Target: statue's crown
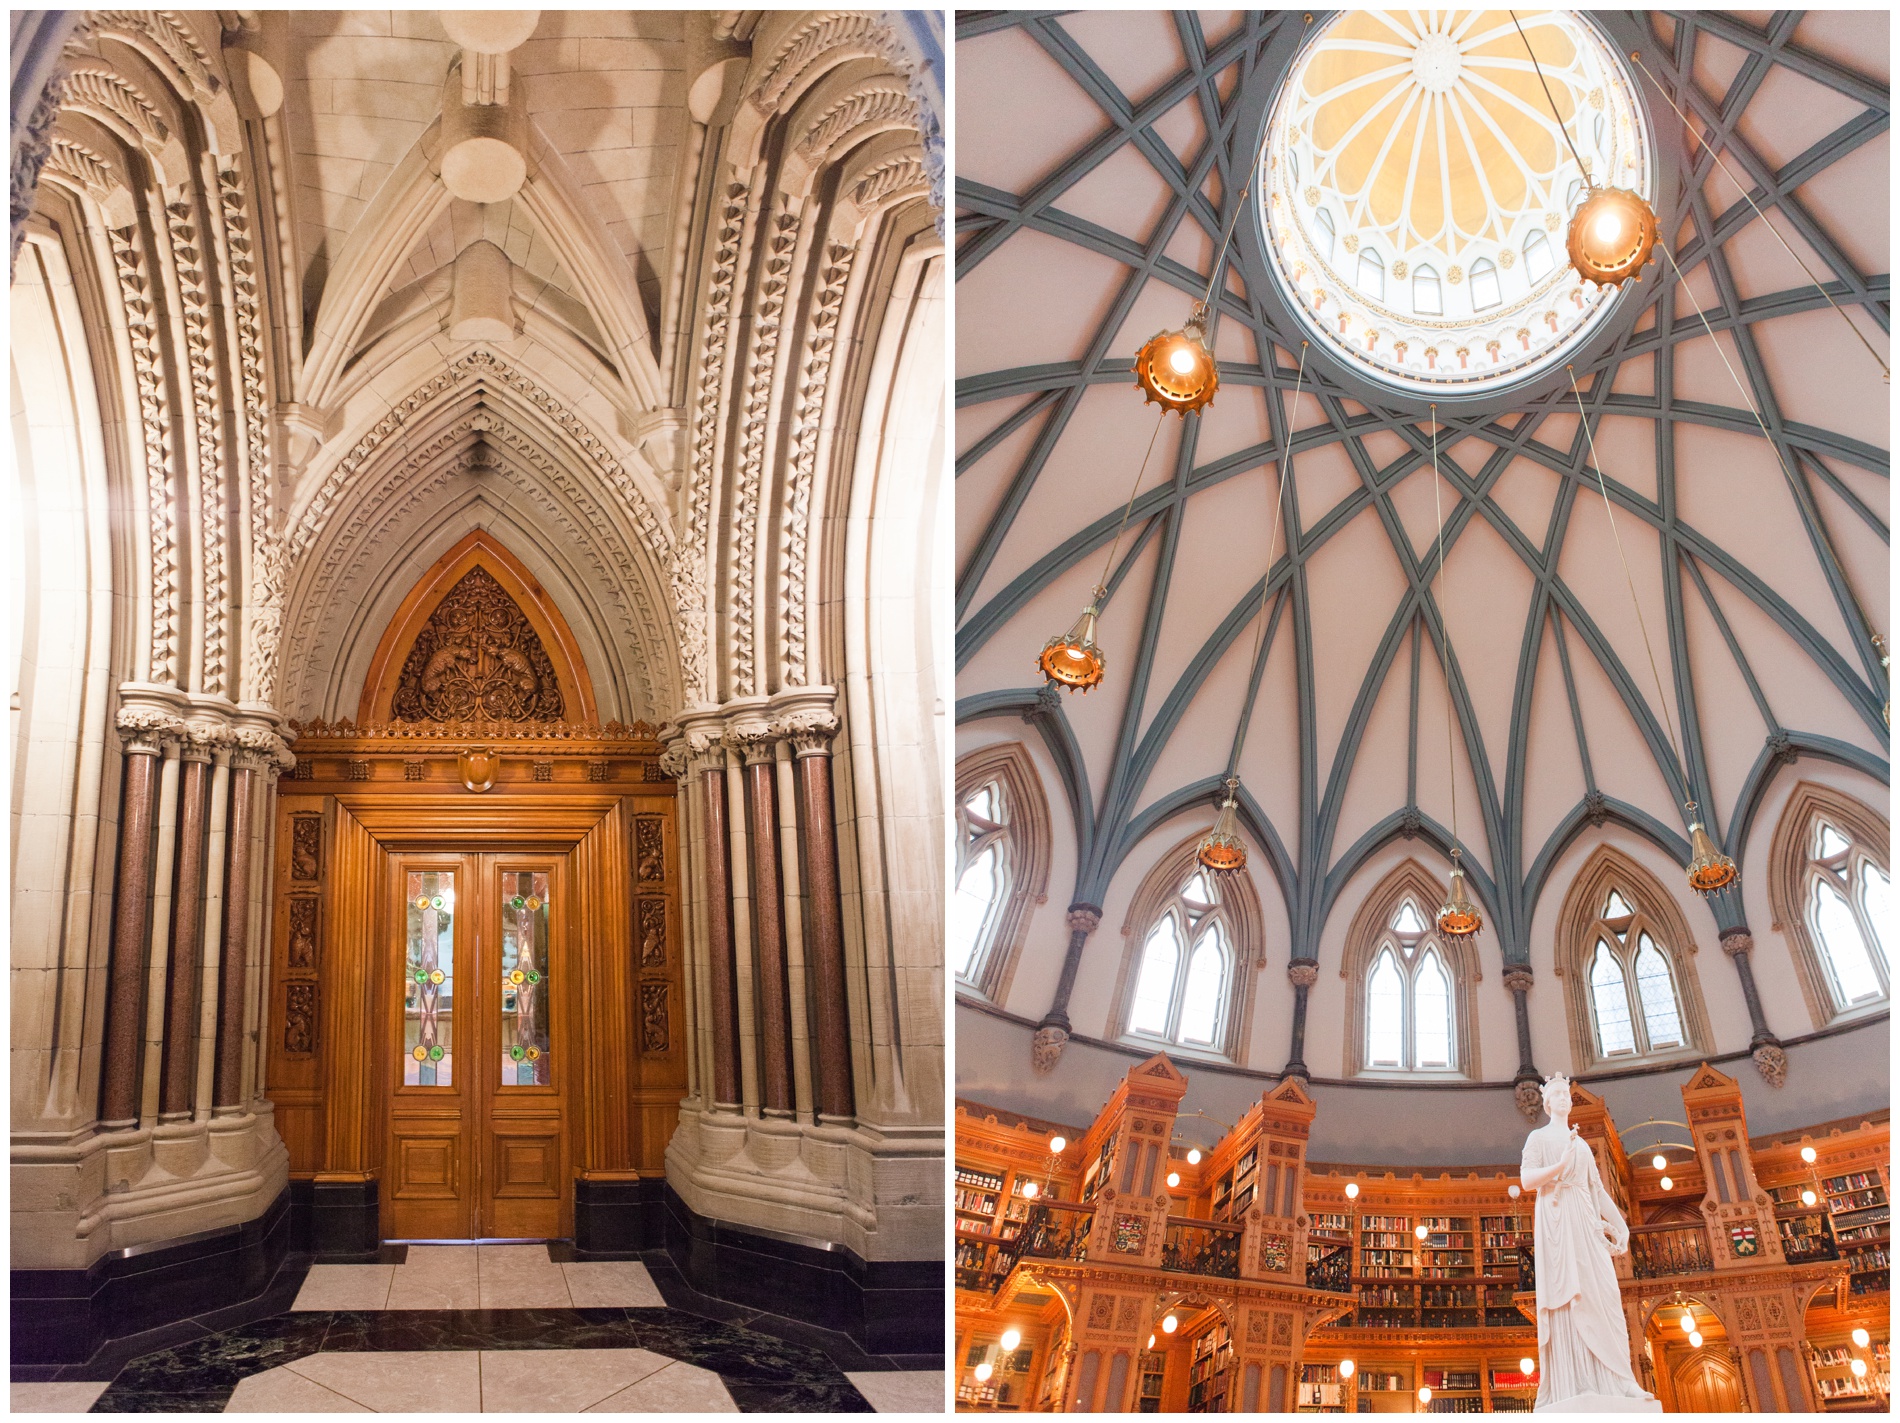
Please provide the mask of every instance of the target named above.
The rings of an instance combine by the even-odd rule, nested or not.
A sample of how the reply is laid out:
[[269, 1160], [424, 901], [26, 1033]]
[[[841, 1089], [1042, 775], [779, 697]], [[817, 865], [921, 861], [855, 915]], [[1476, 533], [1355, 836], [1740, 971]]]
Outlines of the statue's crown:
[[1540, 1094], [1547, 1103], [1554, 1089], [1560, 1085], [1567, 1091], [1571, 1084], [1570, 1079], [1561, 1072], [1556, 1072], [1544, 1078]]

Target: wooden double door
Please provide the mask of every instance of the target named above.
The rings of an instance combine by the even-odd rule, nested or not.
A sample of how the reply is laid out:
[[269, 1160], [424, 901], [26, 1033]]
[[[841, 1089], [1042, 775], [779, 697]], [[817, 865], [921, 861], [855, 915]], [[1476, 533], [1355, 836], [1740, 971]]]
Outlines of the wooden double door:
[[376, 973], [386, 984], [377, 1030], [385, 1041], [363, 1048], [387, 1068], [384, 1235], [394, 1240], [546, 1238], [561, 1236], [570, 1176], [567, 1088], [578, 1075], [575, 988], [579, 975], [569, 922], [567, 854], [461, 851], [392, 853]]

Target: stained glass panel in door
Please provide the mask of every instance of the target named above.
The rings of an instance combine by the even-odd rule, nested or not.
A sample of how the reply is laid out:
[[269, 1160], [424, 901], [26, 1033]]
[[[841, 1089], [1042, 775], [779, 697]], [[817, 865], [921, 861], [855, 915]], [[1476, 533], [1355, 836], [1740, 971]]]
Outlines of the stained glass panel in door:
[[545, 873], [506, 871], [502, 873], [501, 1036], [501, 1084], [508, 1087], [551, 1084], [549, 1046], [548, 877]]
[[453, 1046], [453, 929], [455, 909], [455, 874], [451, 871], [422, 871], [407, 873], [404, 1026], [404, 1083], [411, 1086], [448, 1086], [452, 1084]]

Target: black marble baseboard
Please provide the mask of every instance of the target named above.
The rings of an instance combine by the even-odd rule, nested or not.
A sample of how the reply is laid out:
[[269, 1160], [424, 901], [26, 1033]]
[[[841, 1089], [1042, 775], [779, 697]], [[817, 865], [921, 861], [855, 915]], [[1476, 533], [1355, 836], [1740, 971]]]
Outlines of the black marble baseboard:
[[655, 1178], [627, 1181], [593, 1181], [577, 1178], [574, 1184], [574, 1257], [578, 1260], [633, 1260], [648, 1250], [665, 1248], [665, 1181]]
[[382, 1260], [378, 1181], [373, 1179], [363, 1182], [326, 1182], [303, 1179], [290, 1182], [293, 1217], [292, 1230], [293, 1248], [310, 1253], [318, 1263], [377, 1263]]
[[663, 1186], [665, 1248], [687, 1284], [699, 1293], [843, 1333], [868, 1354], [937, 1354], [944, 1349], [945, 1290], [943, 1261], [866, 1261], [842, 1245], [826, 1249], [774, 1239], [696, 1214], [668, 1184]]
[[147, 1331], [248, 1300], [264, 1292], [278, 1272], [290, 1244], [291, 1192], [286, 1188], [260, 1216], [251, 1221], [175, 1241], [154, 1243], [104, 1255], [86, 1270], [15, 1270], [11, 1272], [11, 1361], [19, 1365], [65, 1365], [88, 1361], [107, 1341]]

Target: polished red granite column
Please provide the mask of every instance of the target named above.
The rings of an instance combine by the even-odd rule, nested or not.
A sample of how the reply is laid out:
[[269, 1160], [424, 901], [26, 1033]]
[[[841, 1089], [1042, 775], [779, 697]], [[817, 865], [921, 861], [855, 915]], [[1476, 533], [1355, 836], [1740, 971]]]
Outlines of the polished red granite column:
[[150, 936], [158, 790], [164, 733], [149, 719], [143, 724], [121, 727], [125, 737], [123, 777], [101, 1093], [100, 1123], [106, 1131], [135, 1128], [138, 1121], [138, 1089], [145, 1011], [145, 970]]
[[725, 771], [720, 751], [701, 775], [705, 798], [705, 850], [713, 1078], [712, 1096], [715, 1106], [736, 1110], [740, 1101], [739, 1062]]
[[813, 1036], [817, 1060], [817, 1108], [821, 1117], [847, 1118], [854, 1112], [837, 848], [832, 796], [829, 733], [812, 732], [795, 735], [801, 822], [804, 838], [810, 932], [807, 941], [807, 958], [814, 1002]]
[[767, 1113], [790, 1116], [794, 1108], [790, 1066], [789, 990], [782, 900], [773, 741], [752, 741], [745, 750], [754, 940], [756, 947], [762, 1107]]
[[191, 1119], [197, 1071], [198, 1028], [204, 928], [212, 754], [206, 745], [192, 740], [181, 753], [179, 812], [172, 907], [159, 1119], [166, 1122]]
[[234, 758], [229, 783], [230, 806], [227, 834], [227, 853], [219, 978], [219, 1003], [213, 1101], [215, 1111], [241, 1110], [247, 956], [251, 905], [250, 894], [254, 799], [257, 781], [250, 752], [241, 752]]

